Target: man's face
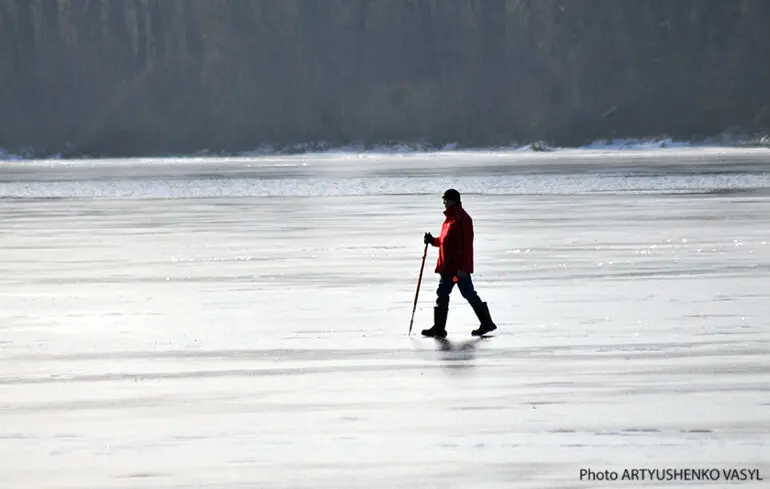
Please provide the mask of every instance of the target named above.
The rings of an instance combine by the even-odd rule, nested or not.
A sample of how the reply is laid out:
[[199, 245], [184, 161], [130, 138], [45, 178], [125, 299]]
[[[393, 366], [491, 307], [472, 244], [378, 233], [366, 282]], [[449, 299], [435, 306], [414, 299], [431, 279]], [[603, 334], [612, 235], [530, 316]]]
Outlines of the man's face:
[[447, 209], [448, 209], [454, 205], [455, 205], [455, 201], [444, 198], [443, 200], [444, 208]]

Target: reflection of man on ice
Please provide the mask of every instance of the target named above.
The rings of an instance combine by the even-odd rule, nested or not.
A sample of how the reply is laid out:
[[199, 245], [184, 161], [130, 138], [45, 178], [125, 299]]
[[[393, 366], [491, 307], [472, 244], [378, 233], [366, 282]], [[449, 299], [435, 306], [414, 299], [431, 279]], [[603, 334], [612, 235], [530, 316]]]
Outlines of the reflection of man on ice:
[[435, 270], [440, 276], [437, 292], [436, 306], [434, 308], [434, 323], [431, 328], [422, 331], [422, 335], [437, 338], [446, 338], [446, 325], [450, 295], [456, 283], [461, 294], [472, 307], [481, 324], [478, 328], [472, 331], [473, 336], [482, 336], [498, 328], [491, 319], [487, 304], [481, 300], [474, 288], [471, 278], [473, 271], [473, 243], [474, 235], [472, 219], [462, 206], [460, 193], [454, 189], [448, 189], [443, 195], [445, 220], [442, 225], [440, 236], [435, 238], [429, 233], [425, 233], [424, 243], [439, 248], [437, 265]]

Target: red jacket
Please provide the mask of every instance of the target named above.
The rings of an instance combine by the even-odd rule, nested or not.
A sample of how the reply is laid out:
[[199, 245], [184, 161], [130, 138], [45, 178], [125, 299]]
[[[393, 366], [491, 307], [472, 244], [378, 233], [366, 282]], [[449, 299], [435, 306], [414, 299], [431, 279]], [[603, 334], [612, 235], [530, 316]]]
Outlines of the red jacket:
[[473, 243], [474, 235], [472, 219], [459, 203], [444, 211], [446, 217], [442, 225], [440, 237], [434, 238], [432, 245], [439, 248], [438, 261], [435, 269], [435, 273], [455, 275], [459, 269], [469, 274], [473, 273]]

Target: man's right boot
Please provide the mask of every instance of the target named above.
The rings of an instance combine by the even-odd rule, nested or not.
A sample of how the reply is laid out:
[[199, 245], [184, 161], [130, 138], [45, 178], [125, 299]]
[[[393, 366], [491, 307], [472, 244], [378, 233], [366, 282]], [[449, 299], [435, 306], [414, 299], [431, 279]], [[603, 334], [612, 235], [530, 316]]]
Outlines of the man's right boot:
[[479, 327], [470, 333], [474, 336], [483, 336], [497, 329], [497, 327], [493, 322], [486, 302], [481, 302], [472, 307], [474, 311], [481, 323]]
[[430, 329], [422, 330], [421, 334], [424, 336], [442, 339], [447, 336], [446, 329], [446, 324], [448, 312], [448, 307], [434, 307], [434, 325]]

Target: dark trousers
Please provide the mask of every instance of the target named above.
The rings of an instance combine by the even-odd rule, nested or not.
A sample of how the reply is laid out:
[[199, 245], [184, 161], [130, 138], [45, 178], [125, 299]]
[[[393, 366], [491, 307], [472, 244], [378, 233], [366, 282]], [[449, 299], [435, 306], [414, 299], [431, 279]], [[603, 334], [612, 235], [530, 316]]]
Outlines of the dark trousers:
[[[455, 284], [454, 279], [455, 275], [446, 275], [442, 274], [436, 291], [437, 297], [436, 302], [436, 306], [442, 309], [448, 308], [451, 293]], [[457, 285], [461, 294], [474, 309], [483, 303], [474, 288], [470, 273], [462, 277], [458, 277]]]

